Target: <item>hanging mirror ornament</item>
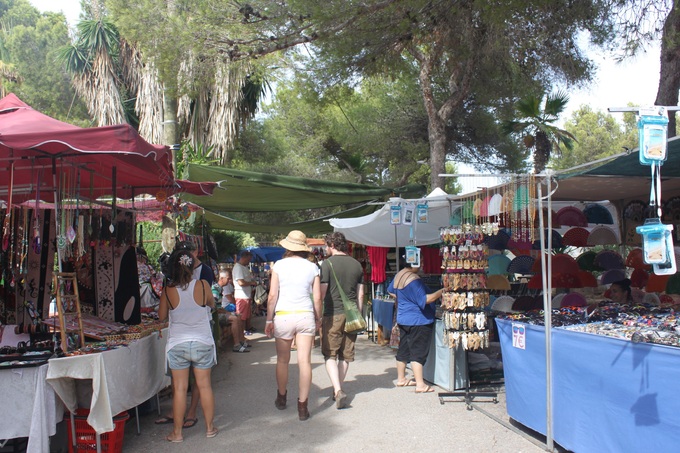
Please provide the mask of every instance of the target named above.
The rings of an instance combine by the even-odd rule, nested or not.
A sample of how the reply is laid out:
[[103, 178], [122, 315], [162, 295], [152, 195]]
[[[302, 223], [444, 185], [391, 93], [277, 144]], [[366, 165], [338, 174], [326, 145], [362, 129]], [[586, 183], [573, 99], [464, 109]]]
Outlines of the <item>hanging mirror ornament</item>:
[[415, 212], [415, 204], [413, 203], [406, 203], [403, 210], [403, 222], [401, 222], [405, 225], [412, 225]]
[[393, 225], [397, 225], [401, 224], [401, 207], [400, 203], [393, 201], [397, 199], [391, 199], [389, 200], [393, 203], [390, 207], [390, 224]]
[[417, 205], [417, 222], [420, 223], [428, 223], [429, 219], [428, 214], [429, 213], [428, 209], [428, 205], [427, 201], [420, 201]]
[[420, 267], [420, 249], [415, 246], [405, 246], [405, 259], [406, 263], [411, 265], [411, 267]]
[[639, 110], [638, 130], [639, 132], [639, 160], [642, 165], [651, 165], [655, 163], [663, 164], [667, 156], [667, 132], [668, 118], [666, 114], [666, 107], [655, 106]]

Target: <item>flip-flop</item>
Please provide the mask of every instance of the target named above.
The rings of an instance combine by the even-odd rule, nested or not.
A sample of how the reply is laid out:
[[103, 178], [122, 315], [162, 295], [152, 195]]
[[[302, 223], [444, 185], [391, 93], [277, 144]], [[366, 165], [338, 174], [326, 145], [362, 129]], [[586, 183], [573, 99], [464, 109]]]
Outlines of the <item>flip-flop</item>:
[[399, 383], [396, 384], [397, 387], [405, 387], [416, 386], [416, 382], [412, 379], [408, 379], [406, 382], [401, 384]]
[[168, 435], [166, 438], [167, 441], [174, 443], [179, 443], [183, 442], [183, 438], [178, 438], [180, 439], [175, 438], [171, 438], [171, 435]]
[[420, 390], [416, 389], [415, 392], [416, 393], [430, 393], [435, 391], [431, 386], [427, 386], [424, 390]]
[[183, 424], [183, 428], [190, 428], [196, 425], [198, 420], [197, 418], [189, 418], [185, 419]]
[[166, 424], [170, 424], [174, 423], [174, 419], [171, 417], [163, 416], [155, 421], [154, 423], [158, 425]]
[[219, 432], [217, 428], [214, 428], [213, 430], [206, 433], [206, 437], [209, 438], [214, 438], [218, 433]]

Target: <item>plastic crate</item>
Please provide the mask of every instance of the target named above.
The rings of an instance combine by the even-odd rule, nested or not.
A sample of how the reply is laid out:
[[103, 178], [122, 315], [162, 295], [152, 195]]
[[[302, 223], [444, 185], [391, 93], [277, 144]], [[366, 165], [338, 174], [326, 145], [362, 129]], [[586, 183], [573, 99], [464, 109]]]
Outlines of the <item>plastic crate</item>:
[[[89, 409], [78, 409], [74, 415], [76, 440], [74, 449], [70, 414], [66, 415], [68, 437], [69, 453], [93, 452], [97, 452], [96, 437], [96, 431], [87, 423], [87, 418], [89, 414]], [[101, 451], [109, 453], [121, 453], [123, 445], [125, 423], [129, 418], [128, 411], [118, 414], [113, 418], [114, 426], [114, 430], [100, 435], [100, 441]]]

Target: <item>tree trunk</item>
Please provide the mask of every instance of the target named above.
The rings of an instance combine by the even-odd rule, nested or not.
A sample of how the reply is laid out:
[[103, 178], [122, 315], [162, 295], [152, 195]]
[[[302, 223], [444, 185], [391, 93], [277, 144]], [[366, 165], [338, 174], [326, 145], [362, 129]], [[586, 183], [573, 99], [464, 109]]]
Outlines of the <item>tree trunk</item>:
[[431, 173], [430, 178], [431, 184], [430, 191], [437, 187], [444, 188], [444, 179], [438, 175], [445, 172], [446, 144], [446, 135], [444, 122], [440, 116], [439, 111], [436, 105], [431, 84], [432, 60], [423, 54], [419, 54], [420, 69], [419, 74], [424, 105], [428, 118], [428, 137], [430, 149], [430, 169]]
[[[660, 64], [660, 77], [658, 90], [655, 105], [666, 106], [676, 106], [678, 103], [678, 93], [680, 89], [680, 12], [678, 11], [677, 2], [673, 2], [673, 6], [664, 24], [661, 49]], [[669, 111], [668, 137], [676, 136], [675, 111]]]
[[[177, 167], [177, 156], [176, 154], [179, 149], [177, 125], [177, 99], [169, 89], [165, 86], [163, 94], [164, 98], [163, 99], [163, 143], [172, 148], [173, 171], [176, 171]], [[180, 178], [181, 175], [174, 174], [176, 178]]]
[[536, 139], [534, 155], [534, 173], [537, 174], [541, 173], [546, 167], [549, 161], [552, 146], [550, 141], [545, 133], [539, 131], [536, 135]]

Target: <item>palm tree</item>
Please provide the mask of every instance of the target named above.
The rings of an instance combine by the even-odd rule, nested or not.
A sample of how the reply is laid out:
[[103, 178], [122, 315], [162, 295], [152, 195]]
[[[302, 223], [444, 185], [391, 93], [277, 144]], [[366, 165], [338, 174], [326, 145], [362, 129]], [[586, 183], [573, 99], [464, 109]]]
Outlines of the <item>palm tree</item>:
[[562, 92], [546, 95], [544, 107], [541, 109], [542, 97], [530, 96], [517, 102], [515, 108], [519, 119], [515, 121], [507, 121], [502, 124], [503, 130], [507, 135], [521, 135], [526, 147], [534, 150], [534, 173], [540, 173], [545, 169], [554, 150], [559, 154], [561, 145], [568, 150], [572, 150], [576, 139], [572, 134], [565, 130], [556, 127], [553, 123], [559, 119], [559, 115], [563, 113], [569, 100], [568, 94]]

